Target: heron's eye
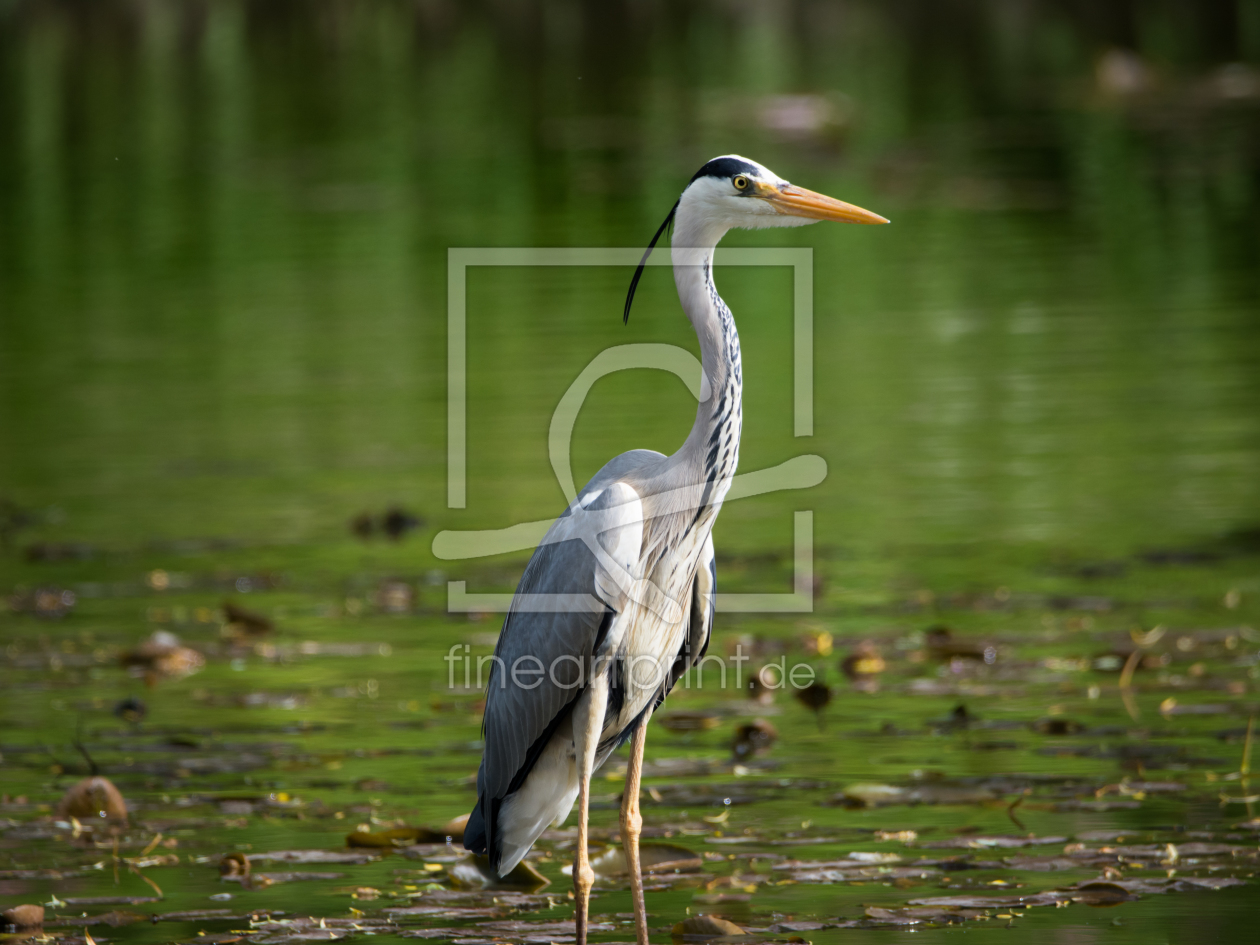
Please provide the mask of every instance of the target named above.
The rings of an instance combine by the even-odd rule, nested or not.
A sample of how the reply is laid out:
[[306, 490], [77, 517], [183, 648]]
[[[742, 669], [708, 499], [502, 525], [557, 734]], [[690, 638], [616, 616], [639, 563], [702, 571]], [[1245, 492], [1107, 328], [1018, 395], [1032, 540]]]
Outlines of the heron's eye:
[[737, 175], [732, 181], [735, 188], [740, 191], [745, 190], [748, 186], [748, 178], [743, 175]]

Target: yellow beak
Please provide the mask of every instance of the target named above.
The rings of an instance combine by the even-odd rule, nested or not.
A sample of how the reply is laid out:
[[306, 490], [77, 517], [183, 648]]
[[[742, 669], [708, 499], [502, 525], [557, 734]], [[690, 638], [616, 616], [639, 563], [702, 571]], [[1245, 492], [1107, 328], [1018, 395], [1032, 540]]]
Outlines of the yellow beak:
[[790, 184], [781, 189], [768, 186], [759, 187], [756, 196], [767, 201], [778, 213], [812, 219], [862, 224], [884, 224], [890, 222], [886, 218], [857, 206]]

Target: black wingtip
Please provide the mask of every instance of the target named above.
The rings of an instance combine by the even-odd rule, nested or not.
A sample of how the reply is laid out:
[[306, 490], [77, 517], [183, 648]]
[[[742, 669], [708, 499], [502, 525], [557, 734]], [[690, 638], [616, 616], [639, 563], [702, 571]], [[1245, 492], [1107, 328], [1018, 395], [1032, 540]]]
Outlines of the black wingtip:
[[628, 324], [628, 320], [634, 295], [649, 256], [665, 230], [673, 220], [680, 201], [676, 202], [652, 238], [631, 280], [625, 304], [623, 316], [623, 325]]

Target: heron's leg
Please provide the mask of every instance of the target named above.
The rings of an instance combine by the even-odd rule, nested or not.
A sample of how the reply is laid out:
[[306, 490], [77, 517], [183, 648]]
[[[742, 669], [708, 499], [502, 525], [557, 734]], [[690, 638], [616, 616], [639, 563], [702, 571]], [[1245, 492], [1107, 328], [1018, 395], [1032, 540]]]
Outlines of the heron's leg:
[[648, 945], [649, 941], [639, 850], [639, 841], [642, 825], [639, 803], [641, 773], [648, 722], [653, 708], [650, 704], [632, 734], [631, 747], [621, 813], [621, 830], [624, 850], [629, 870], [638, 945]]
[[589, 863], [588, 838], [589, 790], [600, 736], [602, 731], [608, 691], [607, 674], [593, 673], [590, 684], [574, 712], [573, 722], [579, 785], [578, 841], [573, 872], [576, 904], [576, 945], [586, 945], [587, 929], [589, 922], [589, 900], [595, 874]]

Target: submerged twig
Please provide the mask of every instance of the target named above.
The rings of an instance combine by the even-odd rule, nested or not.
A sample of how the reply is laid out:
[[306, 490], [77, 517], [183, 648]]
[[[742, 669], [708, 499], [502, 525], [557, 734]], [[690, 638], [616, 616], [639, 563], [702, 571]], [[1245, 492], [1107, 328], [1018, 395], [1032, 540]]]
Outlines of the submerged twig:
[[1021, 805], [1025, 797], [1027, 792], [1020, 794], [1012, 803], [1007, 806], [1006, 811], [1008, 817], [1021, 831], [1028, 832], [1027, 828], [1023, 822], [1019, 820], [1015, 813], [1015, 809]]
[[1255, 725], [1255, 715], [1249, 716], [1244, 742], [1242, 758], [1238, 774], [1242, 796], [1234, 796], [1221, 792], [1219, 796], [1221, 807], [1233, 803], [1241, 803], [1247, 805], [1247, 813], [1249, 818], [1254, 818], [1253, 804], [1260, 800], [1260, 795], [1249, 794], [1250, 782], [1250, 761]]
[[53, 775], [55, 784], [57, 777], [65, 772], [65, 767], [54, 753], [47, 743], [41, 743], [41, 747], [43, 751], [52, 761]]
[[[1249, 795], [1250, 757], [1254, 731], [1255, 715], [1249, 717], [1244, 744], [1242, 762], [1240, 768], [1241, 782], [1240, 787], [1244, 795]], [[1246, 802], [1248, 819], [1254, 818], [1254, 812], [1252, 806], [1255, 799], [1250, 797]]]
[[77, 728], [73, 745], [86, 760], [89, 767], [89, 777], [97, 777], [101, 771], [96, 763], [80, 740], [80, 733]]
[[1167, 628], [1161, 624], [1144, 633], [1140, 630], [1134, 629], [1130, 631], [1130, 637], [1135, 644], [1140, 648], [1146, 648], [1155, 645], [1165, 634]]
[[1128, 713], [1135, 722], [1141, 717], [1133, 694], [1132, 685], [1133, 675], [1142, 656], [1141, 648], [1134, 650], [1127, 659], [1122, 670], [1119, 681], [1119, 687], [1122, 700]]
[[137, 867], [133, 863], [128, 863], [128, 868], [145, 882], [156, 892], [159, 898], [164, 898], [164, 894], [160, 887], [152, 880], [148, 877]]
[[1243, 756], [1240, 768], [1240, 773], [1245, 781], [1249, 774], [1251, 749], [1254, 731], [1255, 715], [1249, 717], [1244, 741]]

